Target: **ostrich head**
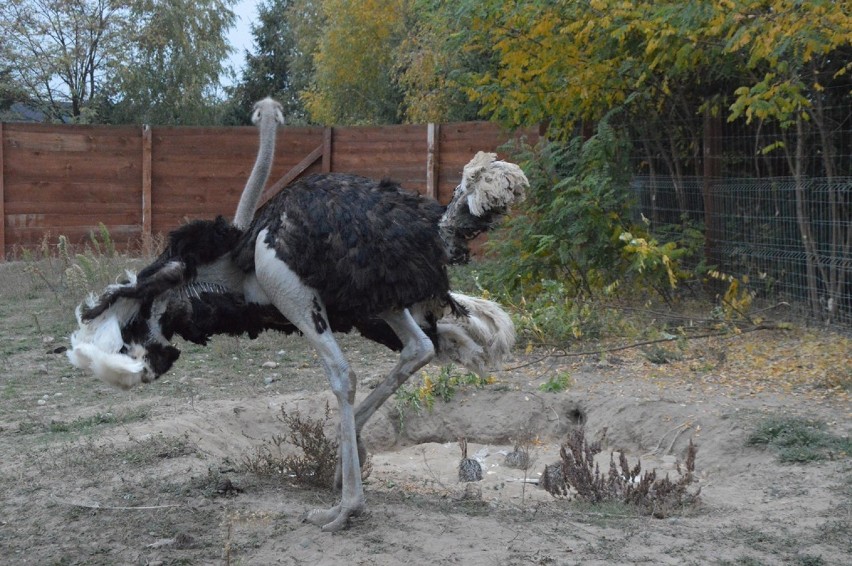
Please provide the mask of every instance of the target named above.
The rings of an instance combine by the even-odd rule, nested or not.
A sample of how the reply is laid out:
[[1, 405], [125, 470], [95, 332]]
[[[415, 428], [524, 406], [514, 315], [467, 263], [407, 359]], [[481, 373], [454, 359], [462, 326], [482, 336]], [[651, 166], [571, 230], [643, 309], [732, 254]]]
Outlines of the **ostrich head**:
[[[98, 296], [91, 296], [75, 310], [79, 328], [72, 334], [68, 357], [72, 364], [115, 386], [126, 389], [138, 384], [151, 382], [168, 371], [181, 352], [169, 342], [173, 334], [185, 327], [185, 320], [193, 316], [193, 293], [198, 299], [201, 292], [217, 291], [233, 303], [238, 296], [222, 288], [194, 282], [199, 267], [211, 264], [234, 249], [242, 233], [220, 217], [213, 221], [196, 221], [171, 232], [167, 249], [137, 276], [129, 272], [126, 280], [109, 286]], [[197, 340], [206, 340], [206, 336], [200, 336]]]
[[451, 263], [466, 263], [469, 258], [468, 242], [497, 223], [506, 212], [512, 203], [522, 201], [529, 183], [524, 173], [518, 165], [496, 159], [496, 154], [479, 151], [464, 168], [461, 182], [454, 192], [453, 198], [440, 222], [440, 230], [450, 258]]

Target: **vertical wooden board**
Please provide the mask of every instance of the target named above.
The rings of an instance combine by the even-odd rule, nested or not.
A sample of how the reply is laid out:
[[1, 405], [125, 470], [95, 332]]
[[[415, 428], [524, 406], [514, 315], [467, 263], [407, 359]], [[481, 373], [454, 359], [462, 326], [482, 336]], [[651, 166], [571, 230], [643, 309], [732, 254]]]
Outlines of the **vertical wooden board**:
[[438, 178], [440, 159], [440, 126], [430, 122], [427, 127], [427, 151], [426, 174], [426, 196], [434, 199], [438, 199]]
[[0, 121], [0, 261], [5, 261], [6, 257], [6, 236], [5, 227], [6, 223], [5, 202], [5, 191], [4, 178], [5, 180], [4, 165], [5, 161], [4, 156], [4, 151], [5, 139], [3, 123]]
[[322, 164], [321, 168], [323, 173], [328, 173], [333, 171], [334, 133], [334, 129], [330, 127], [326, 127], [323, 132], [323, 145]]
[[142, 190], [141, 208], [142, 220], [142, 236], [146, 241], [149, 240], [152, 234], [151, 230], [152, 226], [151, 216], [152, 212], [152, 194], [151, 190], [152, 174], [152, 133], [150, 125], [144, 125], [142, 131], [142, 176], [141, 180]]

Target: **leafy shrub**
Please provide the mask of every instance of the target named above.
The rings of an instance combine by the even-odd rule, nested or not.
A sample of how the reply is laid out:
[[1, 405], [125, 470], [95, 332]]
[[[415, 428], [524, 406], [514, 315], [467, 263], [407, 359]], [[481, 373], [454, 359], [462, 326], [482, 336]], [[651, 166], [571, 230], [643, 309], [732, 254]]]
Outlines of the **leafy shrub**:
[[530, 181], [528, 197], [498, 231], [491, 235], [488, 246], [490, 253], [501, 259], [482, 273], [488, 288], [503, 289], [510, 295], [530, 298], [549, 291], [547, 282], [558, 282], [565, 301], [575, 301], [618, 292], [619, 287], [629, 286], [631, 294], [646, 288], [667, 297], [674, 285], [687, 276], [679, 263], [700, 247], [690, 240], [687, 248], [676, 241], [658, 241], [649, 234], [645, 222], [632, 222], [633, 198], [630, 188], [629, 145], [619, 131], [604, 119], [598, 126], [596, 134], [587, 140], [578, 137], [566, 142], [541, 142], [537, 147], [522, 147], [519, 151], [520, 161]]
[[619, 502], [634, 506], [641, 512], [659, 518], [664, 518], [683, 508], [697, 503], [700, 489], [692, 489], [697, 448], [690, 442], [683, 470], [678, 463], [679, 480], [673, 481], [667, 477], [657, 478], [655, 470], [642, 472], [641, 461], [631, 468], [624, 453], [620, 453], [617, 464], [613, 453], [610, 458], [610, 466], [607, 474], [602, 473], [593, 458], [602, 451], [601, 440], [588, 444], [582, 427], [573, 431], [561, 448], [561, 475], [551, 470], [546, 489], [557, 498], [566, 496], [570, 487], [576, 492], [578, 499], [592, 503]]
[[572, 385], [573, 381], [569, 373], [565, 372], [559, 372], [551, 377], [544, 383], [539, 386], [539, 390], [543, 392], [557, 393], [566, 390]]
[[768, 447], [776, 451], [781, 462], [800, 463], [843, 457], [852, 453], [852, 442], [848, 437], [842, 438], [831, 434], [825, 430], [825, 424], [818, 421], [798, 417], [782, 416], [773, 416], [762, 421], [747, 439], [747, 445]]
[[[290, 429], [288, 435], [275, 435], [261, 445], [253, 456], [244, 458], [243, 465], [248, 471], [263, 476], [284, 476], [300, 484], [327, 489], [333, 488], [337, 460], [338, 444], [337, 439], [328, 437], [325, 433], [325, 427], [331, 417], [329, 407], [326, 403], [324, 417], [316, 419], [303, 417], [299, 411], [289, 415], [283, 408], [278, 418]], [[301, 454], [286, 454], [285, 447], [288, 443], [300, 449]]]
[[434, 377], [426, 371], [422, 372], [422, 379], [419, 385], [403, 386], [398, 389], [395, 395], [396, 407], [400, 420], [400, 424], [404, 424], [404, 414], [407, 409], [413, 409], [418, 412], [425, 408], [431, 411], [437, 398], [447, 403], [454, 397], [459, 390], [468, 387], [481, 388], [496, 381], [491, 376], [483, 378], [473, 373], [468, 372], [460, 374], [456, 372], [455, 367], [451, 364], [442, 367], [438, 375]]

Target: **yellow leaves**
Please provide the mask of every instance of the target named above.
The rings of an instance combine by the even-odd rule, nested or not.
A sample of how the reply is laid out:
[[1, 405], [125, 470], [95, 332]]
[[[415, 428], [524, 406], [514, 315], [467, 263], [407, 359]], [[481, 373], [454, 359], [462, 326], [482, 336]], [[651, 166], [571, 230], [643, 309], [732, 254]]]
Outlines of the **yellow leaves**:
[[390, 114], [395, 118], [396, 108], [384, 110], [381, 102], [393, 98], [391, 75], [394, 63], [393, 54], [404, 33], [407, 4], [406, 0], [364, 0], [357, 2], [342, 0], [322, 0], [321, 5], [326, 18], [326, 24], [314, 55], [315, 72], [313, 87], [302, 95], [313, 120], [323, 123], [352, 123], [379, 122], [387, 119], [383, 112]]
[[661, 246], [656, 240], [635, 237], [629, 232], [624, 232], [619, 235], [619, 240], [625, 243], [623, 253], [631, 259], [633, 267], [640, 273], [650, 270], [661, 268], [671, 289], [675, 289], [678, 281], [677, 267], [670, 254], [676, 249], [671, 242]]
[[747, 275], [743, 275], [741, 279], [735, 277], [712, 269], [708, 274], [711, 278], [727, 282], [728, 286], [721, 298], [722, 303], [721, 307], [727, 319], [731, 319], [745, 316], [750, 308], [756, 293], [748, 288], [749, 278]]

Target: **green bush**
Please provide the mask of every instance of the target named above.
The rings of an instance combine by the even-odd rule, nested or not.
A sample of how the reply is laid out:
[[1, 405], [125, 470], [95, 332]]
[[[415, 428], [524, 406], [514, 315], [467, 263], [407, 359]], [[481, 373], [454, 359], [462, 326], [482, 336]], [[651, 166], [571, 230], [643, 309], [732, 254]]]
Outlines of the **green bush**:
[[[542, 293], [550, 294], [555, 281], [567, 301], [594, 299], [601, 295], [619, 294], [619, 289], [629, 289], [631, 294], [650, 289], [666, 298], [679, 281], [687, 277], [680, 263], [698, 248], [691, 239], [683, 245], [674, 239], [660, 241], [649, 235], [646, 222], [633, 222], [634, 201], [630, 187], [629, 145], [617, 128], [605, 120], [599, 124], [596, 134], [587, 140], [578, 137], [566, 142], [543, 142], [534, 147], [519, 148], [519, 159], [530, 181], [527, 199], [490, 239], [487, 250], [497, 260], [483, 271], [483, 282], [487, 287], [504, 291], [513, 297], [524, 296], [528, 300]], [[682, 234], [685, 239], [693, 232], [684, 230]]]

